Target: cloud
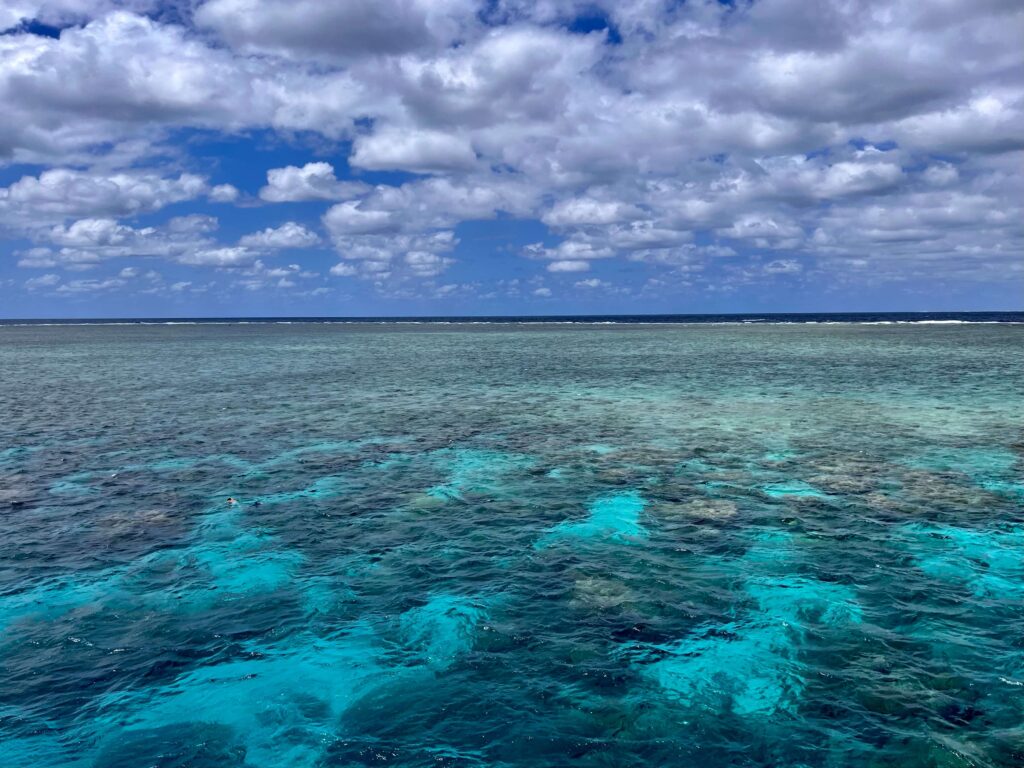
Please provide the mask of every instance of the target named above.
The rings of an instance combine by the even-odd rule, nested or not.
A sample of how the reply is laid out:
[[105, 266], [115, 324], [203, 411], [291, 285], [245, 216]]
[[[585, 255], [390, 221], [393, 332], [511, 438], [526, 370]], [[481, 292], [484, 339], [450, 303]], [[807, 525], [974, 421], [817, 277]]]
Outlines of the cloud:
[[798, 262], [792, 259], [780, 259], [771, 261], [764, 265], [764, 272], [770, 274], [796, 274], [802, 272], [802, 265]]
[[301, 167], [291, 166], [267, 170], [268, 183], [259, 192], [260, 198], [268, 202], [291, 202], [315, 200], [344, 200], [355, 197], [369, 190], [367, 185], [357, 182], [342, 182], [336, 178], [333, 166], [325, 162], [311, 162]]
[[88, 269], [108, 260], [130, 258], [157, 258], [193, 266], [227, 268], [246, 266], [256, 261], [260, 251], [247, 245], [227, 246], [218, 243], [212, 236], [217, 226], [217, 220], [209, 216], [194, 214], [168, 220], [164, 226], [136, 228], [113, 219], [79, 219], [68, 225], [56, 225], [38, 236], [48, 243], [19, 253], [18, 266], [26, 268], [43, 268]]
[[46, 288], [56, 286], [60, 281], [60, 275], [49, 273], [37, 277], [28, 279], [24, 282], [24, 286], [31, 291], [42, 288]]
[[23, 22], [36, 21], [58, 28], [80, 23], [101, 16], [118, 9], [129, 8], [139, 13], [152, 13], [159, 7], [159, 0], [8, 0], [0, 11], [0, 32], [20, 26]]
[[203, 214], [190, 214], [172, 218], [166, 223], [165, 227], [168, 232], [180, 236], [190, 235], [197, 236], [213, 233], [219, 226], [218, 218]]
[[33, 268], [40, 269], [58, 267], [62, 263], [54, 257], [54, 253], [52, 249], [45, 247], [36, 247], [15, 253], [18, 257], [17, 266], [23, 268]]
[[[435, 0], [355, 0], [343, 4], [303, 0], [210, 0], [168, 8], [149, 1], [15, 0], [0, 13], [0, 91], [0, 162], [39, 166], [0, 190], [0, 227], [22, 237], [17, 263], [34, 269], [88, 268], [108, 258], [152, 257], [214, 268], [245, 269], [266, 249], [312, 246], [317, 216], [341, 260], [331, 273], [401, 286], [413, 279], [428, 281], [450, 266], [457, 228], [470, 222], [527, 221], [536, 244], [519, 250], [534, 271], [585, 271], [594, 259], [625, 259], [655, 273], [695, 274], [727, 257], [730, 268], [768, 280], [790, 262], [802, 268], [801, 279], [891, 281], [962, 278], [1000, 283], [1024, 254], [1021, 219], [1024, 100], [1024, 61], [1019, 40], [1024, 8], [1012, 2], [849, 2], [665, 3], [636, 0], [608, 3]], [[201, 215], [209, 204], [239, 201], [238, 178], [210, 180], [204, 143], [208, 137], [300, 149], [333, 159], [270, 169], [257, 197], [265, 203], [310, 202], [277, 229], [250, 220], [239, 243], [224, 242], [200, 220], [160, 224], [154, 214], [174, 204]], [[577, 15], [601, 13], [614, 31], [573, 32]], [[58, 38], [29, 33], [23, 19], [66, 25]]]
[[550, 272], [579, 272], [588, 271], [590, 267], [589, 262], [584, 260], [560, 260], [549, 263], [546, 269]]
[[418, 277], [434, 277], [442, 273], [454, 260], [450, 258], [443, 257], [435, 253], [419, 251], [413, 251], [406, 254], [404, 260], [414, 275]]
[[198, 24], [214, 29], [232, 46], [248, 51], [272, 52], [289, 57], [323, 57], [350, 61], [364, 57], [400, 54], [421, 49], [442, 47], [453, 41], [464, 26], [475, 23], [476, 3], [456, 0], [349, 0], [343, 3], [325, 3], [320, 0], [211, 0], [199, 8], [195, 17]]
[[198, 175], [188, 174], [167, 178], [152, 173], [130, 172], [103, 174], [67, 169], [44, 170], [39, 176], [27, 176], [0, 190], [0, 220], [10, 226], [22, 226], [27, 223], [87, 216], [130, 216], [154, 211], [173, 203], [194, 199], [207, 191], [206, 181]]
[[467, 139], [443, 132], [391, 127], [377, 130], [371, 135], [358, 137], [350, 162], [353, 166], [373, 170], [403, 170], [422, 173], [467, 170], [476, 164], [476, 155]]
[[329, 209], [323, 218], [323, 223], [331, 234], [337, 237], [378, 234], [398, 231], [401, 226], [397, 216], [390, 211], [369, 209], [361, 202], [348, 202], [336, 205]]
[[261, 231], [244, 236], [239, 240], [239, 245], [257, 249], [284, 249], [312, 247], [320, 242], [320, 236], [301, 225], [290, 221], [276, 228], [267, 228]]
[[27, 33], [0, 37], [0, 100], [5, 104], [12, 128], [0, 134], [0, 154], [22, 159], [53, 157], [151, 131], [154, 125], [186, 122], [195, 125], [224, 125], [232, 122], [231, 114], [248, 115], [258, 109], [257, 98], [248, 82], [252, 74], [235, 62], [227, 52], [218, 51], [192, 38], [183, 27], [162, 24], [142, 16], [120, 11], [102, 15], [83, 26], [62, 30], [59, 40]]
[[238, 199], [240, 193], [237, 188], [230, 184], [221, 184], [213, 187], [208, 194], [209, 199], [213, 202], [224, 203], [232, 202]]
[[55, 290], [58, 295], [68, 295], [85, 294], [110, 291], [124, 286], [126, 281], [119, 278], [110, 278], [105, 280], [91, 279], [84, 279], [74, 280], [58, 285]]
[[318, 273], [305, 270], [298, 264], [291, 264], [279, 267], [269, 267], [261, 260], [257, 260], [245, 268], [235, 270], [231, 285], [251, 291], [291, 289], [297, 287], [301, 281], [307, 280], [318, 277]]
[[987, 153], [1003, 153], [1024, 149], [1024, 139], [1020, 127], [1024, 121], [1024, 89], [1017, 88], [1000, 93], [979, 94], [967, 102], [939, 110], [909, 116], [893, 125], [893, 135], [901, 141], [928, 151], [956, 153], [972, 152]]
[[235, 267], [253, 263], [256, 259], [256, 253], [249, 248], [242, 246], [224, 247], [202, 248], [187, 251], [178, 256], [176, 260], [183, 264], [199, 266], [228, 267]]
[[129, 226], [122, 225], [113, 219], [98, 219], [91, 218], [74, 221], [70, 226], [58, 225], [50, 230], [48, 238], [53, 244], [72, 247], [90, 247], [123, 246], [156, 232], [151, 228], [136, 230]]
[[615, 255], [615, 251], [608, 247], [597, 247], [586, 234], [580, 233], [574, 238], [565, 240], [554, 248], [548, 248], [539, 243], [528, 245], [524, 250], [524, 255], [529, 258], [540, 259], [550, 259], [560, 262], [576, 262], [584, 260], [609, 258]]
[[330, 274], [341, 277], [348, 277], [355, 276], [360, 273], [356, 266], [350, 263], [341, 262], [335, 265], [330, 268]]
[[435, 277], [454, 263], [453, 259], [440, 255], [450, 251], [459, 243], [452, 231], [438, 231], [427, 234], [417, 235], [394, 234], [355, 238], [336, 238], [335, 247], [345, 261], [329, 270], [335, 276], [357, 276], [377, 281], [396, 276]]
[[590, 198], [574, 198], [557, 203], [541, 217], [542, 221], [550, 227], [561, 229], [589, 225], [610, 225], [641, 217], [642, 213], [636, 206], [616, 201], [601, 201]]

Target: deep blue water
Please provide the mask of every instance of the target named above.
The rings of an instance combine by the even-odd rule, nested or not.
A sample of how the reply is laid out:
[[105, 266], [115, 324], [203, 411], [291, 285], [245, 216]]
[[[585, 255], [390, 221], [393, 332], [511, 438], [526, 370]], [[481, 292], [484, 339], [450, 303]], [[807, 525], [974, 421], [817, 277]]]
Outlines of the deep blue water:
[[625, 766], [1011, 766], [1024, 764], [1024, 326], [997, 322], [868, 324], [902, 318], [872, 316], [841, 324], [777, 323], [564, 325], [335, 323], [0, 326], [0, 755], [1, 766]]

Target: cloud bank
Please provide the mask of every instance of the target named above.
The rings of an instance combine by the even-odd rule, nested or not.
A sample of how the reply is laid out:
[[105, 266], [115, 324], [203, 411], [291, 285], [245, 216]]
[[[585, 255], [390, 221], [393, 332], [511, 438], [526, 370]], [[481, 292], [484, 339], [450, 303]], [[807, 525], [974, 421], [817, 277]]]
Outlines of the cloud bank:
[[[183, 281], [237, 284], [260, 260], [287, 258], [299, 265], [273, 285], [298, 292], [305, 259], [333, 254], [334, 263], [317, 274], [325, 293], [339, 286], [385, 296], [438, 295], [438, 276], [463, 269], [481, 279], [467, 232], [491, 231], [513, 243], [488, 263], [480, 295], [522, 278], [549, 282], [514, 294], [545, 299], [562, 291], [592, 294], [608, 285], [637, 298], [675, 289], [719, 291], [784, 282], [823, 292], [887, 285], [934, 291], [937, 285], [999, 285], [1024, 279], [1022, 218], [1024, 142], [1024, 6], [1010, 0], [673, 2], [661, 1], [382, 0], [324, 3], [313, 0], [208, 0], [204, 2], [13, 0], [0, 13], [0, 160], [9, 180], [0, 187], [0, 226], [9, 265], [41, 271], [16, 283], [36, 295], [70, 286], [59, 270], [150, 269], [158, 262], [205, 271]], [[247, 174], [208, 160], [198, 138], [245, 144], [254, 163], [268, 142], [303, 160], [266, 164]], [[69, 291], [138, 289], [139, 279], [113, 272]], [[232, 227], [216, 227], [229, 210]]]

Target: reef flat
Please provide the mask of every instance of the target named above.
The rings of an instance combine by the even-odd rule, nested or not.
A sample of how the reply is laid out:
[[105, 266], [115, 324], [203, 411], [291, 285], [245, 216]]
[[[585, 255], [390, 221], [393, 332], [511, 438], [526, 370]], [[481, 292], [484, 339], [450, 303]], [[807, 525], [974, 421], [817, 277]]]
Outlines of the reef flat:
[[350, 325], [0, 326], [0, 766], [211, 767], [670, 765], [731, 766], [1015, 766], [1024, 760], [1024, 326], [1004, 324], [570, 326]]

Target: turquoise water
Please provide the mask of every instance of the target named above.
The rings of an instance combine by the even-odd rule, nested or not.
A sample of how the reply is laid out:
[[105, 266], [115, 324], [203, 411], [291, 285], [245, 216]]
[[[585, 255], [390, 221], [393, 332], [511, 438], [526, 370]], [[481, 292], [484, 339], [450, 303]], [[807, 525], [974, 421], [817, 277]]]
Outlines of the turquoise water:
[[7, 766], [536, 766], [1013, 766], [1024, 762], [1024, 327], [1008, 325], [430, 326], [294, 325], [0, 327], [0, 765]]

